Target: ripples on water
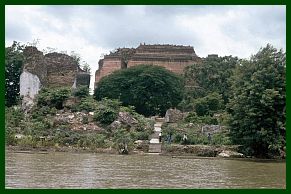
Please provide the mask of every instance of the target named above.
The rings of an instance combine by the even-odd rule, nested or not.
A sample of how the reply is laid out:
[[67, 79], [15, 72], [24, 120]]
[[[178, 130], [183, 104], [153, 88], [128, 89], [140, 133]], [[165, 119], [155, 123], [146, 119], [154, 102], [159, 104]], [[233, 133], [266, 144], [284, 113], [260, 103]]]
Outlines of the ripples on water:
[[68, 153], [29, 154], [25, 153], [6, 152], [6, 188], [286, 188], [286, 163], [282, 162], [259, 162], [232, 160], [206, 159], [182, 159], [156, 155], [130, 155], [126, 156], [120, 155], [98, 154]]

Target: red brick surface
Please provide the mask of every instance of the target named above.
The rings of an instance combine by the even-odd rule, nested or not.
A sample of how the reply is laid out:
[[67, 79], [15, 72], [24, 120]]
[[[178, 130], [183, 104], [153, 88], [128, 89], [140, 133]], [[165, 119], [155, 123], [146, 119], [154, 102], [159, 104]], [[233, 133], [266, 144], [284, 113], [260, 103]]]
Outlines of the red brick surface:
[[[126, 63], [128, 68], [142, 64], [149, 65], [155, 65], [163, 67], [173, 72], [178, 74], [182, 74], [185, 67], [189, 65], [200, 63], [201, 59], [196, 55], [193, 47], [189, 46], [165, 45], [148, 45], [142, 44], [135, 49], [130, 49], [130, 52], [128, 52], [128, 48], [120, 49], [119, 48], [117, 52], [106, 55], [103, 59], [99, 61], [100, 69], [97, 70], [95, 74], [95, 87], [102, 77], [106, 76], [119, 69], [123, 68], [125, 67], [121, 65]], [[126, 52], [126, 55], [122, 54]]]

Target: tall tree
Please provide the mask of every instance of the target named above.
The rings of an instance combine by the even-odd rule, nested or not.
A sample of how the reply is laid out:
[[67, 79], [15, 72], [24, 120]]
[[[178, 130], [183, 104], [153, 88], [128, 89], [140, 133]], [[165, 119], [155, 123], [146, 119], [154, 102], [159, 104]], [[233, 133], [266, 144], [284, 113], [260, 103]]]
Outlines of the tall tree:
[[146, 65], [141, 65], [117, 71], [107, 76], [102, 78], [99, 82], [95, 91], [95, 99], [99, 100], [105, 97], [114, 99], [118, 99], [125, 105], [130, 105], [135, 106], [137, 112], [146, 115], [146, 116], [158, 114], [164, 114], [168, 108], [174, 107], [180, 102], [182, 98], [183, 82], [182, 78], [175, 74], [169, 71], [164, 68], [158, 66]]
[[280, 150], [284, 147], [285, 141], [285, 126], [286, 120], [285, 116], [286, 96], [286, 90], [285, 86], [286, 82], [286, 76], [285, 72], [286, 68], [286, 62], [285, 53], [281, 50], [279, 51], [270, 45], [265, 46], [267, 47], [261, 49], [256, 55], [252, 56], [250, 60], [242, 61], [241, 65], [237, 67], [233, 80], [232, 90], [233, 94], [228, 105], [228, 110], [231, 115], [230, 123], [231, 135], [234, 142], [235, 143], [243, 145], [247, 153], [258, 156], [269, 157], [279, 154]]
[[202, 64], [196, 64], [189, 66], [185, 69], [185, 76], [187, 87], [187, 96], [194, 98], [200, 98], [212, 93], [216, 92], [222, 95], [223, 99], [227, 104], [228, 100], [229, 92], [231, 85], [229, 81], [229, 77], [233, 75], [233, 71], [238, 61], [238, 57], [227, 56], [223, 57], [213, 56], [209, 56], [202, 60]]
[[22, 51], [24, 46], [23, 46], [16, 42], [13, 42], [12, 46], [8, 47], [5, 48], [5, 106], [11, 106], [17, 104], [19, 98], [20, 84], [20, 75], [22, 70], [23, 62], [24, 57], [23, 56]]

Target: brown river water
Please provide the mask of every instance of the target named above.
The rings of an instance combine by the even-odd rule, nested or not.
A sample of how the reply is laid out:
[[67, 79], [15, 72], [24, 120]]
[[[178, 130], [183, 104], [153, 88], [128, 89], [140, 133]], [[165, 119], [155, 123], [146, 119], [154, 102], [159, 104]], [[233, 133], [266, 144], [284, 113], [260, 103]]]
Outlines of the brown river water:
[[6, 170], [5, 181], [6, 188], [277, 188], [286, 189], [286, 162], [270, 162], [212, 159], [189, 159], [173, 158], [170, 156], [148, 155], [115, 155], [107, 154], [55, 152], [45, 154], [35, 153], [20, 153], [9, 151], [6, 152], [5, 166]]

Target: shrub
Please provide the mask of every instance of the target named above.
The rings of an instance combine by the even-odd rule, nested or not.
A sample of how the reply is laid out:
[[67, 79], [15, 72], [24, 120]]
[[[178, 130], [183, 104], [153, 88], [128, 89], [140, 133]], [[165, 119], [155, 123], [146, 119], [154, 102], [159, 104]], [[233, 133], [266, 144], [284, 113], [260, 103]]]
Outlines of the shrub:
[[216, 125], [218, 124], [218, 120], [214, 117], [208, 116], [210, 115], [203, 116], [199, 116], [194, 112], [190, 112], [192, 113], [189, 113], [187, 117], [184, 119], [187, 123], [188, 122], [199, 124], [203, 124]]
[[82, 99], [80, 105], [79, 103], [78, 110], [81, 111], [85, 111], [90, 112], [95, 111], [98, 105], [98, 103], [90, 96]]
[[31, 115], [33, 119], [37, 119], [42, 120], [49, 115], [55, 115], [57, 113], [57, 109], [54, 107], [52, 108], [48, 106], [34, 106], [31, 112], [32, 112]]
[[106, 146], [105, 139], [106, 141], [106, 136], [102, 134], [99, 134], [92, 133], [88, 134], [85, 134], [80, 137], [77, 144], [80, 147], [86, 147], [92, 149], [105, 147]]
[[55, 88], [53, 89], [43, 88], [39, 93], [37, 96], [37, 104], [40, 108], [40, 106], [45, 106], [54, 107], [57, 109], [62, 109], [63, 107], [63, 103], [71, 94], [71, 90], [68, 88]]
[[113, 100], [105, 98], [103, 99], [97, 103], [97, 106], [95, 110], [93, 119], [99, 123], [107, 125], [113, 122], [117, 117], [121, 104], [118, 100]]
[[19, 126], [21, 122], [24, 118], [24, 114], [20, 107], [15, 106], [13, 107], [5, 108], [5, 128], [10, 127], [14, 127], [12, 128], [18, 127], [19, 127]]
[[149, 140], [149, 136], [151, 135], [151, 132], [147, 130], [148, 131], [140, 131], [135, 133], [134, 139], [137, 140]]
[[126, 129], [118, 129], [120, 130], [116, 130], [113, 135], [113, 140], [115, 148], [117, 148], [119, 152], [119, 153], [126, 154], [133, 148], [133, 143], [134, 139], [131, 137], [133, 137], [131, 133]]
[[96, 134], [94, 137], [94, 143], [96, 147], [104, 147], [105, 146], [105, 142], [106, 136], [102, 134]]
[[17, 141], [17, 145], [22, 146], [20, 147], [25, 147], [34, 148], [39, 147], [40, 143], [41, 142], [38, 142], [36, 138], [32, 136], [26, 136]]
[[184, 134], [188, 135], [187, 136], [187, 143], [190, 144], [202, 144], [207, 145], [205, 144], [222, 145], [230, 145], [231, 143], [228, 131], [224, 130], [220, 132], [216, 133], [211, 136], [212, 138], [210, 143], [207, 136], [207, 135], [201, 132], [201, 125], [194, 125], [188, 126], [190, 125], [181, 122], [181, 123], [176, 124], [172, 123], [165, 123], [162, 125], [163, 133], [163, 139], [166, 140], [168, 134], [172, 132], [172, 142], [175, 143], [182, 143], [182, 139]]
[[99, 106], [101, 107], [98, 107], [94, 114], [94, 115], [93, 119], [98, 122], [102, 124], [106, 124], [107, 125], [111, 123], [116, 119], [118, 114], [117, 110], [113, 109], [114, 108], [103, 106]]
[[82, 124], [88, 124], [89, 123], [88, 119], [89, 121], [88, 116], [83, 116], [82, 119]]
[[13, 133], [8, 134], [6, 133], [5, 139], [6, 145], [10, 145], [14, 146], [17, 145], [17, 139], [15, 138], [15, 134]]
[[73, 96], [81, 98], [84, 98], [89, 96], [89, 88], [86, 86], [80, 86], [76, 88], [73, 92]]
[[208, 115], [212, 116], [215, 113], [223, 109], [223, 100], [222, 95], [217, 94], [219, 93], [214, 92], [214, 93], [209, 94], [206, 96], [205, 97], [196, 99], [193, 103], [194, 105], [195, 112], [196, 112], [198, 116], [204, 116]]
[[216, 133], [212, 135], [212, 138], [211, 143], [215, 145], [231, 145], [232, 143], [230, 138], [228, 134], [224, 133], [223, 133], [219, 132], [221, 133]]

